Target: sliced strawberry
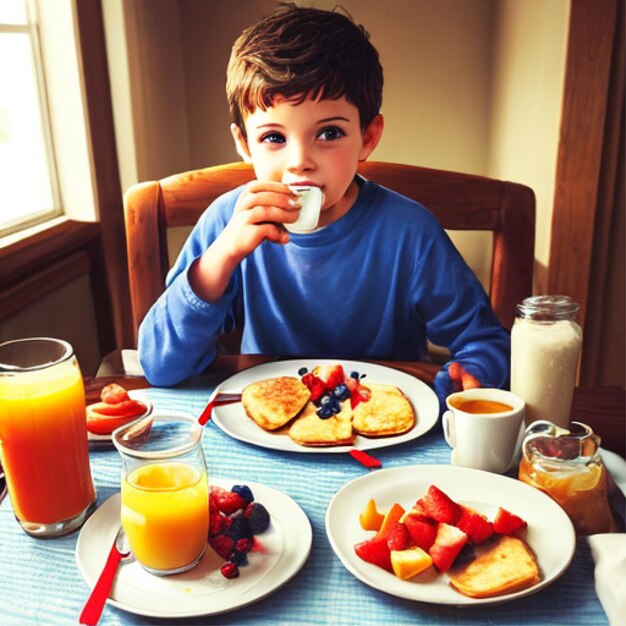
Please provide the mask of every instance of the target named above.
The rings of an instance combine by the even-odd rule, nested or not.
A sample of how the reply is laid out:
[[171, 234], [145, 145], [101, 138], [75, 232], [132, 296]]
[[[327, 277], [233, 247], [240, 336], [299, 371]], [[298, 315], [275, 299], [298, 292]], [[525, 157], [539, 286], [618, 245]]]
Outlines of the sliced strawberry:
[[512, 535], [521, 538], [525, 535], [527, 528], [527, 522], [518, 516], [501, 507], [497, 511], [493, 524], [493, 529], [495, 533], [506, 535]]
[[447, 572], [450, 568], [461, 551], [468, 541], [468, 535], [454, 526], [444, 523], [440, 523], [438, 529], [435, 541], [428, 552], [432, 559], [434, 564], [440, 572]]
[[431, 518], [415, 513], [410, 513], [404, 518], [404, 522], [410, 535], [413, 544], [421, 548], [427, 552], [434, 542], [437, 534], [438, 527], [438, 523]]
[[411, 544], [411, 537], [407, 528], [403, 522], [394, 522], [391, 528], [391, 530], [387, 539], [387, 544], [390, 551], [396, 550], [401, 551], [407, 549]]
[[371, 390], [361, 384], [357, 389], [351, 393], [351, 399], [350, 397], [351, 404], [351, 408], [355, 408], [360, 402], [368, 402], [371, 396]]
[[112, 383], [102, 388], [100, 396], [102, 401], [109, 404], [117, 404], [129, 399], [126, 389], [117, 383]]
[[338, 364], [331, 365], [322, 365], [315, 368], [314, 373], [324, 384], [327, 390], [331, 391], [338, 385], [344, 382], [344, 371], [342, 365]]
[[375, 537], [356, 544], [354, 547], [355, 552], [360, 558], [369, 563], [373, 564], [386, 570], [392, 572], [393, 570], [391, 562], [390, 551], [388, 547], [386, 538]]
[[226, 515], [230, 515], [235, 512], [246, 507], [246, 502], [239, 494], [214, 485], [210, 486], [209, 506], [212, 506]]
[[466, 506], [461, 505], [461, 515], [457, 521], [456, 526], [467, 534], [471, 543], [477, 545], [487, 540], [494, 532], [492, 523], [482, 514]]
[[416, 503], [425, 510], [427, 515], [439, 522], [447, 524], [454, 525], [461, 515], [461, 510], [460, 506], [434, 485], [431, 485], [426, 495]]

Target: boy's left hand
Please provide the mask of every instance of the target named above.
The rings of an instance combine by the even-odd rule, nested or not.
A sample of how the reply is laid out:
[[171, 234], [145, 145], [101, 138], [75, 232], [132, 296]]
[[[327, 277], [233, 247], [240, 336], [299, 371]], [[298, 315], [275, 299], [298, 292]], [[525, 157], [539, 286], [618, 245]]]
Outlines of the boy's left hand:
[[480, 381], [468, 372], [462, 368], [458, 362], [451, 362], [448, 368], [448, 373], [455, 387], [464, 390], [480, 387], [481, 385]]

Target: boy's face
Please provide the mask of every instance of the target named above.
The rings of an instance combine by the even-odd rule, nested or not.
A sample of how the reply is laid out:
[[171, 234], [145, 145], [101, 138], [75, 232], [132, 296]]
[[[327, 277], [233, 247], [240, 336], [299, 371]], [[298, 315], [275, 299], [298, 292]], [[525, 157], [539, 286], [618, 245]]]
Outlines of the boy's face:
[[289, 185], [313, 185], [321, 188], [325, 196], [319, 225], [326, 225], [340, 218], [349, 210], [356, 198], [357, 190], [354, 178], [359, 161], [365, 161], [377, 144], [383, 129], [382, 116], [378, 116], [365, 131], [361, 130], [358, 109], [343, 97], [335, 100], [313, 100], [308, 98], [298, 105], [279, 97], [267, 111], [257, 109], [245, 119], [246, 140], [237, 125], [232, 125], [231, 129], [239, 153], [246, 162], [252, 163], [258, 180], [280, 182]]

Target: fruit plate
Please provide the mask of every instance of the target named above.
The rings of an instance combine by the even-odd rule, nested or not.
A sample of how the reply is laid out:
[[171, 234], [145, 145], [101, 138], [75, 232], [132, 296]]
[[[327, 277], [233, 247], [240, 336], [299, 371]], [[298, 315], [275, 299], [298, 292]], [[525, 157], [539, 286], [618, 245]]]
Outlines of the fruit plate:
[[[262, 484], [246, 481], [257, 500], [265, 505], [271, 516], [271, 527], [258, 537], [267, 552], [263, 554], [257, 552], [249, 554], [249, 564], [241, 568], [239, 577], [228, 580], [221, 575], [219, 568], [224, 561], [209, 546], [199, 564], [189, 571], [173, 576], [159, 577], [148, 574], [134, 559], [121, 562], [107, 603], [134, 614], [164, 618], [182, 618], [215, 615], [234, 610], [255, 602], [274, 592], [290, 580], [303, 566], [309, 555], [312, 542], [312, 529], [306, 514], [288, 495]], [[89, 587], [93, 588], [103, 568], [120, 523], [120, 493], [106, 500], [88, 520], [81, 530], [76, 547], [76, 561], [81, 574]], [[211, 483], [228, 489], [242, 481], [212, 478]]]
[[416, 439], [426, 433], [436, 424], [439, 413], [439, 402], [435, 393], [428, 385], [414, 377], [389, 367], [357, 361], [314, 359], [295, 359], [255, 366], [240, 372], [225, 380], [213, 393], [240, 393], [244, 387], [254, 382], [269, 378], [281, 376], [298, 376], [298, 370], [304, 366], [310, 371], [318, 365], [341, 363], [346, 374], [355, 371], [366, 375], [364, 382], [387, 384], [397, 386], [410, 401], [416, 414], [416, 424], [411, 430], [400, 435], [375, 438], [368, 438], [357, 435], [354, 444], [349, 446], [307, 447], [295, 443], [286, 432], [277, 433], [265, 431], [246, 415], [241, 403], [216, 406], [213, 410], [212, 419], [218, 427], [233, 438], [265, 448], [305, 453], [344, 453], [354, 449], [367, 450], [392, 446]]
[[[326, 512], [326, 530], [331, 546], [342, 563], [357, 579], [374, 588], [401, 598], [430, 603], [452, 605], [473, 605], [505, 602], [535, 593], [556, 580], [569, 566], [575, 552], [575, 535], [572, 523], [560, 506], [543, 493], [518, 480], [478, 470], [441, 465], [414, 465], [380, 470], [353, 480], [345, 485], [332, 499]], [[512, 593], [491, 598], [475, 599], [464, 596], [449, 586], [447, 576], [439, 573], [432, 567], [410, 580], [402, 580], [381, 568], [364, 561], [355, 554], [353, 545], [374, 535], [362, 529], [358, 517], [370, 498], [375, 499], [379, 512], [387, 511], [396, 501], [408, 510], [434, 484], [455, 501], [480, 511], [492, 520], [500, 506], [528, 521], [526, 541], [535, 553], [542, 575], [542, 580], [534, 586]]]
[[[142, 414], [134, 417], [128, 422], [145, 417], [151, 413], [153, 409], [153, 405], [146, 395], [135, 390], [129, 390], [128, 395], [129, 399], [140, 401], [146, 405], [146, 411]], [[87, 431], [88, 439], [90, 446], [92, 447], [108, 446], [112, 444], [111, 434], [102, 435], [93, 433]]]

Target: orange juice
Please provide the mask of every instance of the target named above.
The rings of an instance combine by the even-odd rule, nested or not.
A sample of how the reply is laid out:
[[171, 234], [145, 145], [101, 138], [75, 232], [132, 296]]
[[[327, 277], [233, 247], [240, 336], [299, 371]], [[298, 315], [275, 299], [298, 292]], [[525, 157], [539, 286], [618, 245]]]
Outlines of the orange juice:
[[185, 567], [200, 557], [204, 551], [207, 543], [209, 520], [208, 495], [208, 481], [206, 472], [181, 462], [174, 461], [145, 464], [135, 468], [121, 483], [121, 521], [135, 556], [140, 563], [151, 570], [166, 572]]
[[85, 398], [81, 373], [74, 358], [48, 368], [0, 376], [0, 457], [5, 470], [11, 501], [18, 521], [37, 524], [54, 524], [81, 515], [96, 499], [90, 472], [85, 412]]

